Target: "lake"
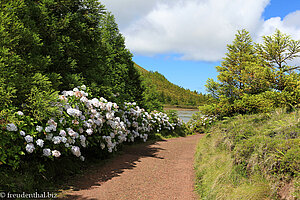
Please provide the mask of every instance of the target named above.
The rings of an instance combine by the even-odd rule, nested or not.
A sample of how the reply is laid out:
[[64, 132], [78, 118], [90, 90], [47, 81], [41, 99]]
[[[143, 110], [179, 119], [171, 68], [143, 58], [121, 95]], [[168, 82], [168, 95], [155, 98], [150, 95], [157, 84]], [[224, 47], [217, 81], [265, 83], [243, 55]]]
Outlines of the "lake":
[[178, 116], [180, 118], [184, 121], [183, 122], [187, 123], [192, 117], [193, 114], [199, 111], [197, 110], [177, 110]]

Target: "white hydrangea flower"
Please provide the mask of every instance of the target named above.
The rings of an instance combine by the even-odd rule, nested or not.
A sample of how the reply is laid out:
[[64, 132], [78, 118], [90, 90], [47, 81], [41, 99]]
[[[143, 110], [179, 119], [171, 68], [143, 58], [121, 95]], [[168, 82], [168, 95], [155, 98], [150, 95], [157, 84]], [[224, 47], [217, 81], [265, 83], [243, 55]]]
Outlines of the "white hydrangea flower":
[[43, 149], [43, 156], [49, 157], [50, 155], [51, 157], [51, 151], [48, 147], [47, 149]]
[[81, 141], [81, 146], [85, 148], [86, 146], [86, 142], [85, 141]]
[[112, 138], [116, 137], [115, 136], [115, 135], [112, 131], [110, 134], [111, 139]]
[[113, 103], [112, 102], [108, 102], [106, 105], [106, 109], [107, 111], [111, 111], [111, 109], [113, 105]]
[[24, 136], [26, 137], [24, 138], [27, 143], [29, 143], [33, 142], [33, 137], [29, 135], [26, 135], [28, 136]]
[[80, 135], [80, 141], [82, 146], [85, 147], [86, 147], [86, 137], [84, 135]]
[[66, 137], [66, 131], [64, 130], [60, 130], [59, 136], [60, 135], [62, 137]]
[[77, 117], [81, 116], [82, 112], [80, 110], [72, 108], [68, 108], [67, 111], [68, 114], [72, 116], [76, 116], [74, 117], [78, 116]]
[[92, 129], [87, 129], [86, 131], [88, 135], [92, 135], [93, 131]]
[[75, 95], [77, 98], [81, 98], [83, 96], [81, 92], [80, 91], [76, 91], [75, 94]]
[[116, 109], [120, 108], [119, 107], [116, 103], [113, 103], [113, 107]]
[[84, 96], [80, 98], [80, 101], [85, 103], [88, 102], [88, 99]]
[[53, 150], [52, 152], [52, 156], [56, 157], [60, 157], [61, 155], [60, 151], [56, 150]]
[[77, 125], [79, 124], [79, 121], [75, 119], [73, 121], [72, 119], [72, 124]]
[[104, 98], [102, 97], [101, 96], [100, 101], [105, 102], [106, 102], [108, 101]]
[[35, 149], [34, 145], [31, 143], [30, 143], [26, 145], [26, 150], [28, 153], [32, 153]]
[[50, 125], [54, 125], [53, 126], [57, 127], [57, 123], [52, 119], [50, 119], [46, 122]]
[[85, 160], [85, 157], [81, 156], [80, 155], [80, 160], [83, 161]]
[[82, 95], [83, 96], [87, 97], [88, 95], [89, 94], [83, 91], [80, 91]]
[[38, 139], [36, 142], [37, 145], [41, 147], [43, 147], [44, 143], [45, 142], [41, 139]]
[[54, 136], [52, 139], [53, 143], [56, 144], [60, 144], [61, 140], [61, 137], [59, 136]]
[[67, 97], [68, 96], [73, 96], [74, 94], [74, 92], [72, 91], [63, 91], [62, 94]]
[[80, 88], [82, 89], [80, 90], [86, 90], [86, 86], [84, 85], [83, 84]]
[[84, 135], [80, 135], [80, 140], [82, 141], [86, 141], [86, 137]]
[[49, 133], [46, 135], [46, 139], [50, 141], [51, 139], [52, 141], [53, 134], [51, 132], [49, 135]]
[[63, 101], [67, 101], [66, 102], [69, 100], [65, 97], [67, 96], [61, 95], [59, 95], [59, 99]]
[[39, 132], [41, 132], [43, 129], [43, 127], [41, 126], [36, 126], [36, 130]]
[[19, 111], [16, 113], [20, 116], [23, 116], [25, 114], [21, 111]]
[[97, 98], [93, 98], [91, 101], [92, 105], [96, 107], [100, 107], [100, 103], [98, 99]]
[[49, 133], [50, 132], [52, 131], [52, 127], [51, 126], [47, 126], [46, 128], [45, 126], [45, 132]]
[[105, 148], [105, 144], [103, 143], [100, 144], [102, 150], [103, 149]]
[[9, 132], [10, 131], [16, 132], [18, 130], [17, 126], [13, 123], [9, 123], [10, 124], [7, 124], [6, 128]]
[[21, 129], [20, 134], [21, 136], [25, 136], [26, 133], [22, 130]]
[[66, 137], [62, 137], [60, 138], [62, 143], [66, 143], [67, 142], [67, 138]]
[[78, 157], [81, 156], [80, 148], [77, 146], [72, 146], [71, 148], [71, 152], [76, 156]]
[[76, 137], [76, 135], [77, 133], [73, 130], [70, 128], [67, 129], [69, 135], [72, 137]]
[[106, 114], [106, 118], [109, 120], [113, 119], [114, 115], [114, 113], [112, 112], [107, 112]]

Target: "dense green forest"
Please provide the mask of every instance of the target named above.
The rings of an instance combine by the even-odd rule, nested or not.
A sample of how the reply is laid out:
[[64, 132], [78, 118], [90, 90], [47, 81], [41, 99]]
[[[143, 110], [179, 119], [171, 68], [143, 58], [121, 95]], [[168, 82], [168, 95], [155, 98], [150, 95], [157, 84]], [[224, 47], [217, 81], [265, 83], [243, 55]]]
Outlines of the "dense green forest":
[[196, 91], [191, 91], [182, 87], [176, 85], [167, 80], [163, 75], [156, 71], [157, 72], [148, 71], [139, 65], [135, 64], [135, 66], [141, 74], [142, 80], [145, 90], [145, 96], [154, 106], [155, 101], [157, 105], [162, 104], [169, 106], [189, 107], [196, 108], [201, 105], [205, 104], [210, 98], [210, 95], [205, 95]]
[[125, 46], [124, 38], [120, 33], [113, 15], [105, 9], [104, 5], [94, 0], [86, 0], [82, 1], [76, 0], [53, 1], [41, 0], [36, 1], [30, 0], [23, 1], [3, 0], [0, 6], [0, 38], [0, 59], [0, 110], [2, 111], [8, 108], [17, 107], [29, 113], [38, 113], [48, 110], [46, 103], [51, 101], [58, 92], [79, 86], [84, 84], [90, 88], [90, 94], [96, 97], [103, 96], [109, 100], [119, 103], [126, 101], [136, 101], [139, 105], [143, 105], [143, 90], [139, 76], [132, 60], [132, 55]]

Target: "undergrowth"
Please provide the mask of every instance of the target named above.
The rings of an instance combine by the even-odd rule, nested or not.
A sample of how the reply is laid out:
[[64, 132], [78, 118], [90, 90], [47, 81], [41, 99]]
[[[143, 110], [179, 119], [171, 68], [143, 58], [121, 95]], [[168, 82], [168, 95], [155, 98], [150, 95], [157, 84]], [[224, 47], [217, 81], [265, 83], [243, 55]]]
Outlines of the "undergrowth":
[[200, 140], [197, 150], [195, 164], [197, 176], [196, 187], [201, 199], [268, 199], [295, 199], [299, 198], [299, 193], [300, 141], [299, 137], [300, 129], [300, 122], [299, 111], [288, 113], [281, 109], [272, 113], [268, 113], [251, 115], [242, 115], [226, 119], [218, 123], [212, 127], [206, 137]]

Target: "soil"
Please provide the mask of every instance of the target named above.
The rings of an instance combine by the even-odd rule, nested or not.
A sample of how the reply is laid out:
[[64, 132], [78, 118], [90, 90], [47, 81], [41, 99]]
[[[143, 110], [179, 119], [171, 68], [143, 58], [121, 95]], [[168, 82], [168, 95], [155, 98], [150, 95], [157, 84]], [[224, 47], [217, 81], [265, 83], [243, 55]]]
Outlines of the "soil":
[[177, 138], [143, 144], [134, 145], [126, 147], [122, 154], [113, 158], [101, 166], [93, 167], [80, 177], [75, 178], [72, 182], [72, 190], [64, 191], [60, 197], [62, 199], [106, 200], [166, 200], [170, 199], [187, 200], [198, 199], [194, 189], [194, 182], [195, 175], [193, 167], [195, 150], [198, 141], [203, 135], [198, 134], [190, 136]]

